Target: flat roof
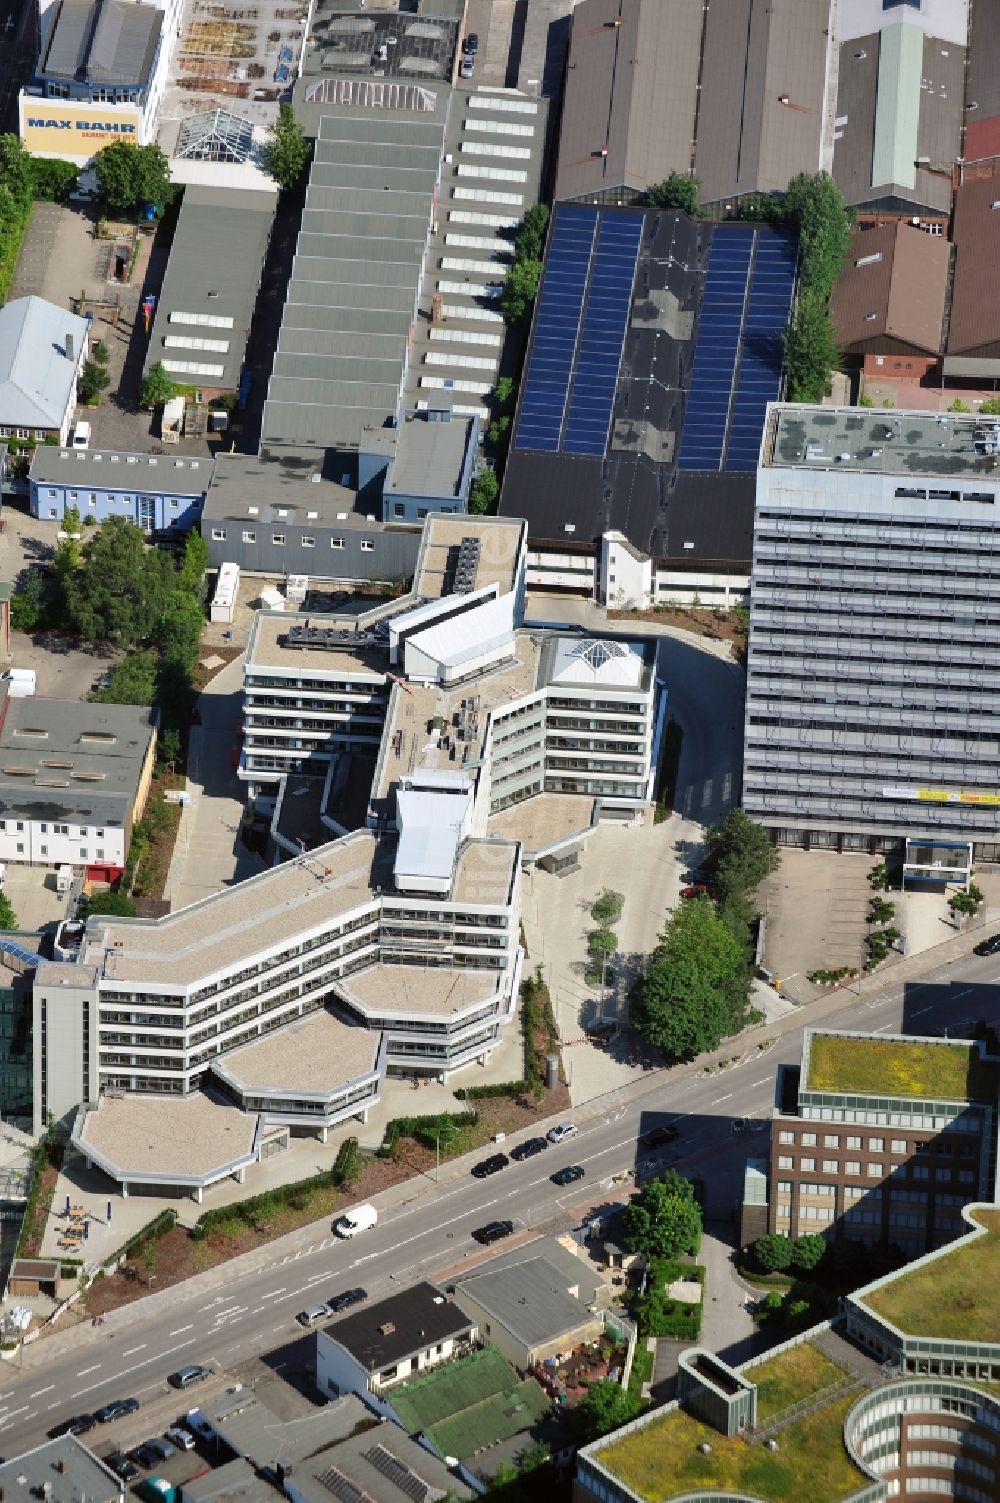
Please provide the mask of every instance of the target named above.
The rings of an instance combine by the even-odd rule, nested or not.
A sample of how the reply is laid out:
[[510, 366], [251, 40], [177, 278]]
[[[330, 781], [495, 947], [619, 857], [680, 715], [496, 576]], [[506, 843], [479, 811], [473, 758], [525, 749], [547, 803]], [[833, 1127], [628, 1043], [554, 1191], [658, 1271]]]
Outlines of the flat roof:
[[497, 994], [499, 975], [494, 971], [479, 971], [454, 967], [378, 964], [358, 970], [336, 982], [336, 989], [345, 999], [368, 1013], [380, 1017], [387, 1015], [406, 1017], [420, 1016], [453, 1017], [487, 1002]]
[[315, 520], [319, 526], [358, 528], [370, 533], [382, 531], [382, 525], [359, 508], [356, 490], [322, 474], [321, 455], [294, 456], [282, 452], [265, 450], [259, 455], [218, 453], [211, 468], [202, 521], [242, 521], [252, 526], [254, 520], [263, 524], [289, 519], [296, 526]]
[[913, 1267], [887, 1277], [879, 1286], [853, 1298], [862, 1308], [867, 1307], [908, 1336], [937, 1338], [941, 1340], [996, 1342], [1000, 1328], [1000, 1209], [978, 1207], [968, 1213], [983, 1231], [975, 1232], [935, 1255], [922, 1259]]
[[475, 1325], [458, 1306], [434, 1285], [426, 1281], [420, 1281], [397, 1293], [372, 1303], [324, 1328], [325, 1334], [337, 1342], [369, 1373], [377, 1372], [448, 1339], [457, 1339], [471, 1332]]
[[252, 1159], [258, 1131], [258, 1117], [202, 1089], [184, 1096], [152, 1095], [129, 1092], [116, 1097], [103, 1093], [98, 1104], [84, 1112], [82, 1123], [74, 1134], [74, 1143], [118, 1178], [182, 1183], [191, 1178], [200, 1180]]
[[138, 87], [148, 82], [160, 41], [164, 12], [154, 5], [128, 3], [124, 0], [58, 0], [37, 70], [40, 76], [69, 82]]
[[364, 6], [339, 0], [318, 0], [310, 25], [312, 30], [303, 60], [305, 79], [324, 79], [331, 67], [344, 72], [349, 66], [359, 75], [350, 79], [361, 97], [365, 85], [379, 84], [402, 91], [411, 86], [406, 80], [416, 80], [434, 89], [450, 77], [461, 18], [458, 0], [435, 0], [433, 7], [421, 6], [414, 14], [398, 10], [395, 3], [387, 3], [366, 12]]
[[287, 637], [290, 627], [303, 625], [308, 618], [302, 614], [257, 611], [246, 653], [247, 669], [282, 668], [292, 675], [308, 671], [322, 671], [340, 676], [347, 675], [383, 684], [388, 667], [388, 656], [386, 647], [353, 643], [357, 635], [352, 624], [343, 626], [343, 646], [339, 648], [288, 647]]
[[50, 1503], [77, 1503], [85, 1496], [89, 1503], [111, 1503], [124, 1497], [125, 1486], [98, 1457], [76, 1437], [67, 1435], [43, 1443], [0, 1464], [0, 1488], [5, 1499], [26, 1503], [44, 1494]]
[[378, 1034], [348, 1022], [324, 1007], [213, 1060], [212, 1069], [245, 1090], [297, 1091], [310, 1095], [328, 1094], [340, 1085], [375, 1071], [380, 1040]]
[[519, 517], [480, 517], [471, 515], [453, 517], [437, 513], [426, 520], [412, 589], [415, 596], [434, 600], [450, 592], [458, 548], [466, 537], [479, 540], [480, 548], [472, 592], [495, 584], [502, 595], [515, 588], [519, 557], [524, 549], [526, 525]]
[[995, 480], [994, 456], [977, 450], [977, 435], [994, 426], [996, 420], [961, 414], [894, 409], [886, 411], [857, 408], [776, 404], [771, 408], [762, 448], [762, 464], [771, 467], [824, 471], [829, 470], [918, 477], [939, 481], [944, 478], [979, 478]]
[[160, 360], [177, 383], [236, 391], [273, 222], [275, 199], [261, 192], [189, 184], [185, 189], [144, 362], [144, 371]]
[[462, 1278], [457, 1297], [466, 1294], [528, 1349], [563, 1338], [572, 1339], [580, 1328], [594, 1319], [584, 1303], [568, 1292], [567, 1279], [543, 1254], [535, 1253], [530, 1247], [525, 1249], [523, 1257], [496, 1268], [487, 1267]]
[[996, 1075], [983, 1061], [978, 1044], [947, 1041], [942, 1039], [874, 1038], [868, 1035], [814, 1032], [808, 1035], [808, 1071], [801, 1088], [809, 1091], [897, 1097], [914, 1100], [928, 1099], [955, 1102], [993, 1100]]
[[385, 488], [386, 497], [399, 493], [435, 497], [455, 497], [459, 495], [461, 479], [472, 434], [472, 419], [453, 416], [447, 422], [417, 418], [404, 422], [399, 429], [394, 458]]
[[528, 855], [542, 851], [578, 833], [589, 833], [593, 825], [595, 800], [592, 796], [542, 793], [516, 803], [503, 811], [491, 815], [488, 822], [489, 834], [519, 841]]
[[551, 1410], [551, 1401], [533, 1377], [520, 1380], [514, 1368], [495, 1346], [486, 1346], [456, 1361], [440, 1365], [393, 1389], [392, 1407], [408, 1431], [426, 1435], [442, 1456], [456, 1456], [463, 1461], [511, 1437], [522, 1434]]
[[199, 496], [205, 493], [213, 476], [214, 466], [212, 460], [178, 456], [96, 450], [76, 450], [41, 444], [36, 447], [28, 478], [39, 484], [59, 484], [87, 489], [94, 487], [116, 491], [147, 490], [153, 488], [167, 495]]

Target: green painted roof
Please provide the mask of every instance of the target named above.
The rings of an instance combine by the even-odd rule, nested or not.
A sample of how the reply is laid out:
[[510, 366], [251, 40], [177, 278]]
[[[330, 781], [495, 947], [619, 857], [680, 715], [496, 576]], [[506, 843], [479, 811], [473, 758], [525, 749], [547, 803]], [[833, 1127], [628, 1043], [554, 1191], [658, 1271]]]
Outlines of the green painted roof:
[[872, 185], [896, 184], [913, 189], [916, 183], [916, 164], [923, 60], [924, 32], [912, 23], [887, 26], [881, 32], [874, 133]]
[[548, 1414], [550, 1401], [534, 1378], [519, 1381], [513, 1367], [495, 1347], [489, 1347], [427, 1373], [393, 1391], [390, 1401], [404, 1427], [413, 1434], [424, 1433], [442, 1456], [456, 1456], [464, 1460], [485, 1448], [515, 1436]]

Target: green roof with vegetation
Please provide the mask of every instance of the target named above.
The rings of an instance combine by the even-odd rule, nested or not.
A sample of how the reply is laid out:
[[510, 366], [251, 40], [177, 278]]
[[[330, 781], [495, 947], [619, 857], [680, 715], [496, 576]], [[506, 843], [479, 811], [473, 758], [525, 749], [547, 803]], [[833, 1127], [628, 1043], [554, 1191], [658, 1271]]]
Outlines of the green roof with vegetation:
[[[618, 1480], [649, 1503], [664, 1503], [675, 1495], [701, 1491], [731, 1493], [777, 1503], [834, 1503], [851, 1497], [871, 1482], [850, 1458], [843, 1444], [843, 1427], [847, 1413], [858, 1397], [857, 1392], [836, 1397], [777, 1432], [778, 1450], [771, 1452], [762, 1442], [752, 1444], [740, 1436], [729, 1438], [680, 1409], [671, 1410], [630, 1434], [610, 1442], [595, 1453], [595, 1458]], [[773, 1381], [784, 1387], [779, 1358], [774, 1359]], [[710, 1448], [705, 1454], [697, 1448], [704, 1443]]]
[[810, 1342], [804, 1342], [796, 1347], [742, 1370], [742, 1374], [757, 1387], [757, 1423], [761, 1424], [800, 1401], [847, 1380], [846, 1372]]
[[966, 1043], [941, 1043], [913, 1040], [883, 1039], [816, 1033], [810, 1039], [807, 1090], [877, 1096], [950, 1101], [991, 1100], [996, 1086], [989, 1081], [993, 1072], [981, 1062], [977, 1045]]
[[948, 1253], [892, 1277], [857, 1301], [908, 1335], [938, 1338], [944, 1340], [1000, 1342], [1000, 1209], [973, 1212], [975, 1220], [986, 1228], [986, 1235], [969, 1237], [955, 1244]]
[[442, 1456], [456, 1456], [463, 1460], [485, 1448], [515, 1436], [544, 1417], [550, 1408], [550, 1400], [534, 1378], [519, 1380], [513, 1367], [495, 1347], [489, 1347], [427, 1373], [393, 1390], [391, 1401], [402, 1424], [411, 1434], [424, 1433]]

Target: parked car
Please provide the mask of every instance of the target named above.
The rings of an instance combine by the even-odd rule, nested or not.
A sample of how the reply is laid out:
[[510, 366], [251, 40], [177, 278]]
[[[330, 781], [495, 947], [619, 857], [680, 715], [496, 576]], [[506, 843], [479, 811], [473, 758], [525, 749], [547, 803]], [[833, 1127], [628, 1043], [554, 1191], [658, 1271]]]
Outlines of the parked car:
[[159, 1465], [162, 1458], [154, 1451], [148, 1443], [143, 1443], [132, 1449], [128, 1454], [129, 1459], [141, 1469], [149, 1471]]
[[325, 1304], [306, 1307], [295, 1316], [295, 1320], [304, 1327], [308, 1328], [326, 1318], [329, 1313], [328, 1308]]
[[475, 69], [475, 59], [471, 56], [464, 56], [461, 62], [459, 71], [461, 77], [467, 79], [473, 77]]
[[76, 423], [72, 434], [71, 447], [80, 450], [88, 450], [91, 439], [91, 423], [81, 420]]
[[165, 1432], [165, 1437], [175, 1448], [186, 1452], [194, 1449], [196, 1444], [195, 1437], [187, 1430], [179, 1426], [171, 1426]]
[[688, 900], [703, 896], [707, 896], [714, 899], [717, 893], [717, 889], [714, 884], [706, 882], [697, 882], [685, 885], [681, 891], [681, 898]]
[[174, 1445], [164, 1438], [156, 1437], [145, 1443], [145, 1448], [151, 1452], [161, 1461], [165, 1461], [176, 1454], [176, 1449]]
[[512, 1234], [515, 1226], [511, 1220], [495, 1220], [473, 1231], [471, 1236], [482, 1245], [487, 1246]]
[[214, 1428], [205, 1418], [197, 1408], [193, 1408], [180, 1417], [179, 1423], [200, 1438], [208, 1440], [213, 1438], [215, 1434]]
[[570, 1165], [559, 1170], [550, 1176], [553, 1183], [560, 1187], [568, 1185], [584, 1177], [585, 1169], [579, 1165]]
[[473, 57], [477, 55], [479, 48], [479, 39], [478, 34], [474, 32], [470, 32], [466, 38], [464, 49], [465, 55]]
[[648, 1149], [655, 1149], [663, 1146], [675, 1140], [679, 1135], [679, 1131], [676, 1127], [668, 1125], [659, 1125], [642, 1134], [639, 1140], [641, 1146]]
[[572, 1121], [565, 1121], [551, 1128], [547, 1134], [548, 1141], [553, 1144], [559, 1144], [577, 1135], [579, 1130]]
[[139, 1469], [122, 1451], [114, 1451], [104, 1458], [105, 1464], [123, 1481], [127, 1483], [132, 1481], [139, 1476]]
[[367, 1292], [364, 1288], [358, 1287], [350, 1290], [343, 1291], [332, 1297], [327, 1303], [328, 1313], [335, 1314], [367, 1300], [368, 1296]]
[[530, 1158], [547, 1149], [548, 1143], [545, 1137], [532, 1137], [515, 1146], [511, 1151], [510, 1158], [519, 1162]]
[[94, 1428], [96, 1424], [96, 1420], [94, 1414], [81, 1414], [67, 1419], [59, 1423], [49, 1431], [50, 1438], [57, 1438], [64, 1435], [72, 1435], [77, 1436], [85, 1434]]
[[987, 956], [1000, 952], [1000, 932], [978, 943], [974, 948], [974, 954], [982, 956]]
[[473, 1166], [472, 1171], [473, 1176], [480, 1178], [488, 1177], [500, 1171], [509, 1165], [510, 1160], [504, 1153], [496, 1153], [479, 1162]]
[[167, 1379], [168, 1383], [175, 1388], [184, 1389], [211, 1376], [213, 1370], [203, 1365], [192, 1364], [184, 1367], [170, 1374]]
[[137, 1411], [141, 1407], [137, 1398], [126, 1398], [112, 1401], [95, 1411], [95, 1418], [101, 1423], [111, 1422]]

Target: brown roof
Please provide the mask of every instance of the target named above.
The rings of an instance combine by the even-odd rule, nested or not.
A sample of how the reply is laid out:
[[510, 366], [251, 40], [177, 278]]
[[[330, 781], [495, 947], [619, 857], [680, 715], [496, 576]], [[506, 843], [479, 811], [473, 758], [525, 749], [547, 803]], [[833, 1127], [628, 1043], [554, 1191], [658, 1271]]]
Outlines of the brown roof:
[[999, 176], [965, 181], [956, 192], [953, 228], [956, 260], [948, 343], [949, 354], [967, 353], [1000, 342], [1000, 281], [996, 274], [996, 260], [1000, 242], [1000, 198], [1000, 180]]
[[875, 352], [888, 341], [905, 344], [934, 355], [940, 351], [950, 255], [950, 243], [907, 223], [896, 221], [853, 232], [848, 261], [834, 288], [830, 307], [840, 347]]

